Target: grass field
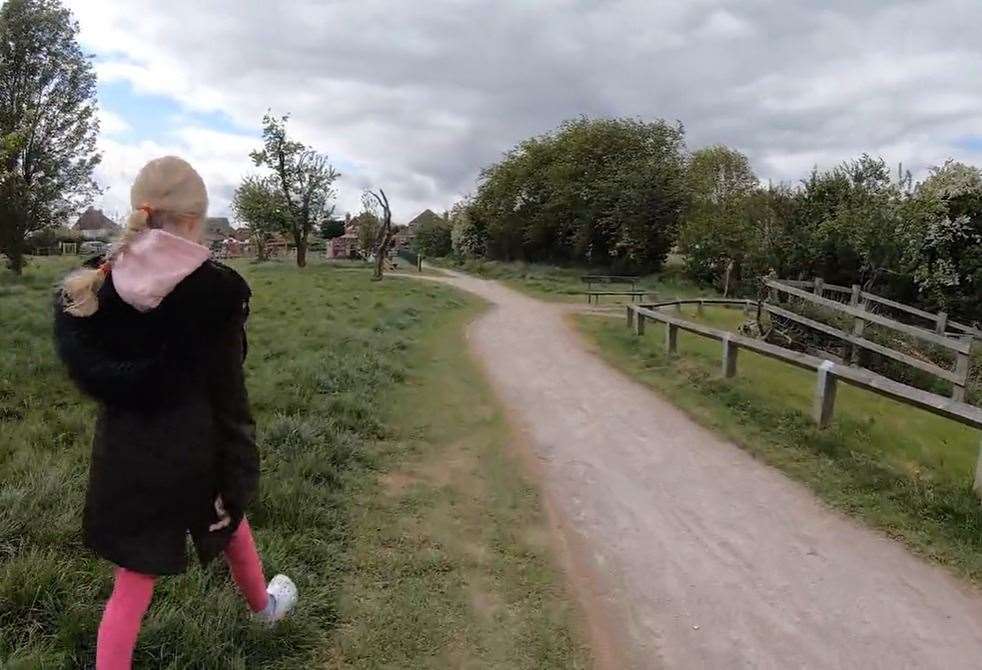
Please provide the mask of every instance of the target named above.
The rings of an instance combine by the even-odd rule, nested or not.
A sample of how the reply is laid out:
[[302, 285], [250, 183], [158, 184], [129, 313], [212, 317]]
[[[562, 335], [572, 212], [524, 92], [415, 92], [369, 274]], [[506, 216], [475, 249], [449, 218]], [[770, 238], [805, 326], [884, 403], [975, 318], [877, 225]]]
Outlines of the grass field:
[[[645, 336], [635, 337], [622, 319], [580, 316], [577, 324], [608, 361], [660, 392], [704, 424], [731, 439], [761, 459], [809, 485], [832, 506], [860, 518], [973, 581], [982, 581], [982, 510], [971, 488], [981, 436], [978, 431], [846, 385], [840, 385], [833, 426], [824, 432], [816, 430], [809, 416], [816, 375], [742, 350], [736, 379], [720, 378], [720, 343], [679, 332], [679, 357], [669, 357], [663, 352], [664, 326], [648, 322]], [[707, 308], [703, 322], [733, 330], [743, 317], [737, 310]], [[698, 320], [689, 306], [686, 318]]]
[[[551, 301], [572, 302], [585, 302], [586, 298], [582, 293], [588, 285], [579, 279], [586, 274], [606, 274], [604, 270], [581, 267], [559, 267], [547, 264], [477, 260], [431, 259], [427, 257], [426, 262], [438, 267], [444, 267], [469, 273], [485, 278], [498, 280], [516, 289], [538, 298]], [[678, 259], [673, 257], [661, 274], [640, 277], [638, 289], [651, 291], [649, 298], [669, 299], [677, 297], [687, 297], [712, 294], [712, 290], [700, 288], [682, 276]], [[596, 290], [630, 290], [632, 286], [619, 284], [607, 286], [593, 285]], [[606, 304], [626, 302], [622, 297], [604, 296], [601, 302]]]
[[[295, 614], [272, 631], [252, 622], [221, 564], [160, 581], [137, 648], [136, 668], [484, 667], [583, 668], [588, 657], [576, 637], [573, 614], [552, 564], [537, 500], [503, 447], [509, 435], [486, 388], [466, 358], [460, 326], [481, 306], [444, 288], [401, 280], [369, 283], [367, 270], [317, 264], [300, 271], [286, 263], [237, 264], [253, 288], [248, 383], [259, 429], [263, 474], [260, 500], [250, 514], [268, 575], [284, 571], [297, 581], [302, 598]], [[74, 391], [53, 355], [50, 334], [50, 286], [68, 267], [61, 259], [49, 259], [29, 269], [23, 280], [0, 274], [0, 486], [0, 668], [80, 668], [91, 663], [98, 619], [111, 585], [110, 565], [87, 554], [81, 545], [80, 522], [94, 407]]]

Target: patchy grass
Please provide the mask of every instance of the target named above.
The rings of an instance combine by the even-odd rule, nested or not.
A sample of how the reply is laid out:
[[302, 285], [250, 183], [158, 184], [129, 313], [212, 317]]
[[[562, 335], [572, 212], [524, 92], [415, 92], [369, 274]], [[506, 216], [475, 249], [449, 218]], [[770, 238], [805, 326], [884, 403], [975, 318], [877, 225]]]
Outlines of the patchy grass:
[[[485, 278], [499, 280], [511, 287], [538, 298], [551, 301], [572, 302], [586, 302], [583, 293], [587, 286], [579, 277], [588, 274], [605, 274], [607, 270], [585, 267], [561, 267], [547, 264], [477, 260], [435, 259], [427, 258], [426, 262], [436, 266], [462, 271]], [[664, 273], [640, 277], [639, 289], [651, 291], [650, 298], [667, 299], [711, 294], [712, 290], [700, 288], [682, 275], [682, 269], [677, 262], [667, 264]], [[626, 302], [620, 296], [603, 296], [601, 304], [616, 304]], [[595, 285], [594, 289], [631, 290], [629, 285]]]
[[[474, 303], [443, 287], [399, 281], [370, 282], [367, 270], [317, 264], [300, 271], [287, 262], [237, 264], [254, 289], [247, 380], [258, 424], [263, 472], [260, 499], [250, 514], [268, 575], [284, 571], [296, 580], [302, 597], [296, 614], [272, 631], [253, 623], [220, 562], [159, 583], [137, 647], [137, 668], [308, 668], [330, 661], [346, 667], [422, 667], [446, 664], [450, 649], [482, 668], [506, 657], [541, 659], [540, 667], [562, 667], [581, 653], [567, 626], [567, 608], [544, 549], [534, 552], [510, 532], [537, 525], [535, 497], [515, 478], [514, 465], [500, 454], [495, 412], [472, 368], [455, 363], [456, 384], [472, 389], [468, 406], [419, 399], [411, 390], [437, 391], [438, 342], [458, 342], [461, 322], [477, 308]], [[98, 621], [112, 582], [109, 564], [88, 554], [81, 545], [80, 520], [95, 407], [73, 389], [53, 354], [50, 332], [50, 287], [69, 267], [64, 259], [42, 259], [22, 279], [0, 274], [0, 351], [0, 599], [0, 666], [7, 668], [80, 668], [91, 664]], [[391, 505], [378, 478], [407, 464], [458, 453], [440, 432], [412, 431], [417, 402], [422, 416], [436, 427], [469, 419], [490, 426], [470, 445], [488, 485], [463, 506], [440, 488], [417, 502]], [[454, 549], [437, 550], [442, 537], [434, 529], [433, 542], [389, 544], [397, 529], [412, 527], [421, 513], [448, 507], [469, 514], [451, 539], [472, 546], [489, 546], [487, 562], [479, 562]], [[483, 602], [500, 602], [509, 625], [488, 625]], [[501, 481], [493, 477], [495, 452], [500, 459]], [[385, 626], [365, 627], [371, 616]]]
[[444, 338], [427, 342], [416, 354], [425, 364], [392, 398], [392, 422], [399, 434], [386, 447], [387, 473], [358, 492], [353, 560], [360, 567], [347, 577], [342, 603], [344, 617], [333, 660], [362, 667], [400, 667], [584, 668], [587, 664], [587, 653], [571, 634], [572, 611], [550, 562], [549, 529], [544, 525], [535, 491], [519, 476], [520, 465], [505, 447], [512, 438], [496, 403], [467, 353], [462, 327], [474, 310], [464, 310], [452, 318], [456, 325]]
[[[576, 322], [602, 356], [621, 369], [665, 395], [700, 422], [716, 430], [761, 459], [812, 487], [828, 504], [865, 521], [974, 582], [982, 581], [982, 507], [971, 489], [980, 440], [980, 432], [919, 410], [841, 383], [832, 428], [819, 432], [809, 418], [815, 375], [747, 351], [741, 351], [736, 379], [725, 380], [720, 377], [720, 345], [688, 333], [679, 332], [679, 357], [669, 357], [663, 352], [664, 326], [648, 321], [644, 337], [636, 338], [621, 319], [580, 316]], [[744, 317], [736, 310], [708, 307], [703, 322], [731, 329]]]

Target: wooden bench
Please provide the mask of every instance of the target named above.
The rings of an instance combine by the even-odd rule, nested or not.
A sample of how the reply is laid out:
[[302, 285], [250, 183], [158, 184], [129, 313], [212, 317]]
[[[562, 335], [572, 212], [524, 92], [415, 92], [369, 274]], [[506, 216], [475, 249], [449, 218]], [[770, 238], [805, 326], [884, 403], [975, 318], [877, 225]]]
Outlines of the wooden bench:
[[600, 296], [630, 296], [632, 302], [642, 302], [648, 297], [649, 292], [640, 290], [622, 291], [611, 291], [589, 290], [581, 293], [586, 295], [588, 300], [588, 304], [592, 303], [599, 304]]
[[584, 275], [580, 277], [581, 281], [588, 284], [588, 290], [592, 290], [593, 284], [628, 284], [632, 286], [632, 290], [637, 290], [637, 286], [641, 277], [635, 276], [603, 275]]

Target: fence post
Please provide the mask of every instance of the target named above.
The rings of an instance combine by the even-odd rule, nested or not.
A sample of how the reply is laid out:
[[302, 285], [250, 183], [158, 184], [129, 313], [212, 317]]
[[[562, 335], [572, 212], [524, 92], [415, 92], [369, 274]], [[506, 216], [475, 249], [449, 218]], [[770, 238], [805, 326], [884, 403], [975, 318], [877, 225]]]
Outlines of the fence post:
[[643, 314], [637, 313], [635, 316], [635, 334], [639, 336], [644, 334], [645, 326], [645, 318]]
[[676, 295], [675, 301], [676, 299], [675, 306], [676, 310], [678, 313], [682, 313], [682, 306], [680, 302], [678, 302], [682, 299], [677, 296]]
[[634, 324], [634, 311], [632, 305], [627, 305], [626, 309], [627, 328], [632, 328]]
[[822, 278], [816, 277], [814, 280], [814, 294], [822, 298], [823, 293], [823, 289], [824, 281]]
[[724, 378], [731, 378], [735, 376], [736, 372], [738, 351], [738, 347], [732, 340], [730, 334], [725, 334], [721, 342], [722, 344], [722, 370]]
[[948, 314], [942, 311], [937, 314], [936, 319], [936, 333], [940, 335], [944, 335], [947, 329]]
[[665, 336], [665, 348], [667, 354], [677, 354], [678, 327], [675, 325], [670, 323], [666, 323]]
[[[851, 345], [850, 365], [855, 366], [859, 366], [861, 362], [861, 358], [862, 348], [854, 341]], [[857, 316], [854, 320], [852, 332], [854, 336], [859, 338], [863, 337], [866, 323], [862, 316]], [[861, 310], [866, 311], [868, 304], [867, 299], [861, 299], [860, 303], [858, 306]]]
[[853, 284], [851, 288], [852, 290], [850, 301], [850, 305], [854, 307], [858, 307], [860, 302], [861, 292], [861, 286], [857, 284]]
[[422, 254], [417, 254], [417, 270], [418, 272], [422, 272], [422, 265], [423, 261]]
[[837, 380], [832, 372], [834, 364], [832, 361], [823, 361], [817, 372], [817, 381], [813, 404], [813, 417], [819, 429], [827, 428], [831, 421], [834, 409], [837, 386]]
[[700, 299], [697, 304], [697, 311], [698, 315], [703, 316], [704, 314], [704, 305], [703, 300]]
[[744, 315], [750, 315], [751, 313], [751, 301], [747, 300], [744, 303], [744, 307], [743, 311]]
[[[958, 380], [953, 383], [951, 398], [960, 402], [964, 402], [967, 383], [970, 366], [970, 354], [959, 351], [956, 353], [955, 374]], [[966, 350], [970, 351], [972, 339], [972, 335], [963, 335], [958, 339], [966, 346]]]

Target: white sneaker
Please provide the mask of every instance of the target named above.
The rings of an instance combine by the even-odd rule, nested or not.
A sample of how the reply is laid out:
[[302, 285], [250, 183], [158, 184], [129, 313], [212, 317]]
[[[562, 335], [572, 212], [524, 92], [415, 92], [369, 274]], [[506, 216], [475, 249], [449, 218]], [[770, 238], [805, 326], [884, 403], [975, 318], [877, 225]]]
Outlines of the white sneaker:
[[295, 606], [298, 596], [297, 588], [293, 581], [285, 575], [279, 574], [272, 579], [267, 587], [269, 601], [265, 611], [258, 613], [258, 617], [267, 623], [274, 623], [282, 619]]

